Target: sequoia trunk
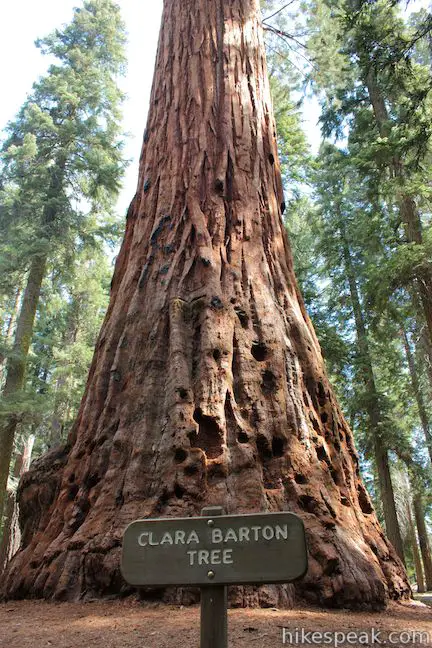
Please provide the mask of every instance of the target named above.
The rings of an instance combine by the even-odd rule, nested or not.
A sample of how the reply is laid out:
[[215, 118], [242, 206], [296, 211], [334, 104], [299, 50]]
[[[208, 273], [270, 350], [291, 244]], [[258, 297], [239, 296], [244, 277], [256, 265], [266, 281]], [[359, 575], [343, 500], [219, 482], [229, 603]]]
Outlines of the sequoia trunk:
[[[318, 343], [297, 289], [289, 247], [281, 215], [284, 208], [275, 126], [271, 107], [257, 0], [165, 0], [151, 105], [140, 164], [138, 190], [129, 210], [124, 242], [116, 264], [110, 305], [97, 345], [80, 414], [66, 447], [38, 461], [20, 485], [24, 533], [22, 549], [12, 562], [6, 578], [6, 595], [70, 598], [128, 591], [119, 571], [120, 545], [125, 526], [134, 519], [152, 516], [196, 516], [204, 505], [221, 505], [228, 512], [293, 510], [305, 519], [311, 562], [307, 577], [295, 586], [236, 589], [237, 603], [284, 603], [294, 591], [312, 601], [335, 605], [383, 605], [389, 599], [408, 595], [409, 588], [402, 564], [382, 532], [362, 482], [352, 435], [329, 387]], [[182, 600], [182, 594], [166, 593], [166, 600]]]

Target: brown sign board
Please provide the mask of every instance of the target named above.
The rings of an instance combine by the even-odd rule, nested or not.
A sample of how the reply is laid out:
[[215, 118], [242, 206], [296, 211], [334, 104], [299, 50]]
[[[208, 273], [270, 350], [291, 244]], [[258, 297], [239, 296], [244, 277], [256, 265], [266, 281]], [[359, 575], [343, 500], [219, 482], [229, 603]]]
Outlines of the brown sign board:
[[124, 534], [121, 569], [123, 576], [128, 583], [137, 586], [193, 585], [197, 586], [239, 584], [285, 583], [303, 577], [307, 570], [307, 552], [303, 520], [290, 512], [263, 514], [225, 515], [212, 517], [148, 519], [135, 521], [128, 526]]

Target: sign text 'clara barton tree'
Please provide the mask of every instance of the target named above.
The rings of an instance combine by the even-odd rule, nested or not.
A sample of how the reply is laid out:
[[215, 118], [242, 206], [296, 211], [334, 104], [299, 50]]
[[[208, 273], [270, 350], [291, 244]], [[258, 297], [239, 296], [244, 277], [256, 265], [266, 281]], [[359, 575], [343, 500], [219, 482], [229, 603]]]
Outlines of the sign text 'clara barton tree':
[[[136, 518], [196, 516], [203, 506], [222, 506], [229, 513], [293, 511], [305, 522], [310, 556], [308, 575], [296, 584], [238, 588], [235, 594], [239, 604], [284, 604], [296, 594], [322, 604], [379, 606], [410, 592], [403, 567], [382, 532], [360, 477], [352, 435], [339, 409], [326, 376], [320, 348], [298, 292], [282, 216], [284, 208], [275, 129], [267, 77], [258, 0], [165, 0], [150, 110], [141, 159], [138, 190], [129, 210], [124, 241], [116, 265], [110, 305], [97, 345], [78, 419], [65, 447], [38, 460], [19, 488], [24, 544], [6, 573], [6, 595], [70, 598], [118, 593], [127, 587], [120, 574], [121, 539], [126, 526]], [[167, 600], [182, 595], [173, 591], [164, 594]]]

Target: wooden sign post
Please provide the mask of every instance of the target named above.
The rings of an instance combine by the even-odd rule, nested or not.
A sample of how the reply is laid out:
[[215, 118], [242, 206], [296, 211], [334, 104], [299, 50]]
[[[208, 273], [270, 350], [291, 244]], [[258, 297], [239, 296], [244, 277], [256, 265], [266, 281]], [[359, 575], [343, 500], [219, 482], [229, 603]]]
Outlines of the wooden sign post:
[[[228, 620], [227, 611], [228, 607], [227, 596], [227, 585], [215, 585], [201, 588], [201, 613], [200, 636], [200, 648], [228, 648]], [[212, 518], [222, 516], [224, 512], [222, 507], [207, 507], [202, 510], [202, 516], [209, 517], [208, 523], [211, 529]]]
[[150, 586], [189, 585], [201, 587], [201, 648], [227, 648], [227, 585], [278, 583], [286, 583], [301, 578], [307, 572], [307, 552], [304, 525], [298, 516], [287, 512], [262, 514], [224, 515], [220, 506], [203, 509], [201, 518], [171, 518], [138, 520], [129, 525], [124, 533], [121, 570], [126, 581], [135, 586]]

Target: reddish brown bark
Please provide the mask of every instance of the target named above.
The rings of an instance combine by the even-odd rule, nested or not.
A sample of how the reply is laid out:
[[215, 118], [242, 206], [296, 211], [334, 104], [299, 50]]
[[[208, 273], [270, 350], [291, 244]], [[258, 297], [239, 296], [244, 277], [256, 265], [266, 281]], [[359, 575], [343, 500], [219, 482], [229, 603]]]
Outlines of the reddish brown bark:
[[382, 532], [360, 477], [353, 437], [339, 409], [327, 379], [320, 349], [299, 295], [282, 218], [283, 199], [275, 133], [260, 26], [258, 0], [165, 0], [152, 100], [141, 160], [138, 190], [128, 214], [125, 238], [116, 266], [109, 309], [99, 339], [79, 417], [65, 449], [40, 460], [21, 484], [23, 548], [13, 561], [6, 579], [6, 595], [66, 598], [128, 591], [119, 574], [120, 541], [126, 525], [138, 517], [196, 515], [204, 505], [221, 505], [229, 512], [290, 510], [301, 514], [307, 527], [311, 563], [307, 577], [293, 588], [237, 589], [237, 603], [282, 603], [293, 593], [324, 604], [382, 606], [389, 599], [410, 593], [403, 566]]
[[[7, 493], [6, 502], [0, 547], [0, 574], [2, 573], [7, 563], [19, 549], [21, 536], [18, 520], [18, 507], [16, 501], [16, 492], [10, 488]], [[17, 456], [14, 467], [13, 476], [16, 480], [29, 469], [35, 437], [32, 435], [26, 439], [22, 453]]]

